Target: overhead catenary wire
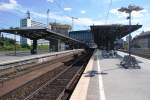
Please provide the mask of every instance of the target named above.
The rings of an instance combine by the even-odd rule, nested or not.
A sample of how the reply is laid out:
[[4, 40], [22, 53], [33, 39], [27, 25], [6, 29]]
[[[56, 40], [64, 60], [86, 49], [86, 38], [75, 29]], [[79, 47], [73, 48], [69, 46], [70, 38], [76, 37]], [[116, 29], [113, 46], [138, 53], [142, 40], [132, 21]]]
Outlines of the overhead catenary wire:
[[110, 0], [109, 7], [108, 5], [108, 10], [106, 15], [105, 24], [109, 23], [108, 22], [109, 17], [110, 13], [110, 11], [112, 4], [112, 0]]
[[[61, 4], [56, 1], [53, 2], [57, 5], [57, 6], [59, 9], [64, 11], [64, 7], [61, 5], [63, 4]], [[79, 19], [71, 16], [67, 14], [65, 15], [63, 15], [69, 17], [72, 21], [72, 18], [78, 19], [79, 21]]]

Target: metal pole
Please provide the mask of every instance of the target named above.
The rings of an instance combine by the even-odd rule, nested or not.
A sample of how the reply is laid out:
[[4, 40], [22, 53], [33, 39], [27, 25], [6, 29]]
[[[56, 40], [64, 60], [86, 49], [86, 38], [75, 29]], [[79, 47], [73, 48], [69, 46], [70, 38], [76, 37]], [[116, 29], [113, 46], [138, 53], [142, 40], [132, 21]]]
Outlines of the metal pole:
[[16, 57], [16, 33], [15, 31], [14, 38], [15, 42], [14, 44], [15, 48], [14, 46], [15, 51], [14, 54]]
[[74, 18], [72, 16], [72, 32], [73, 30], [73, 29], [74, 25], [73, 27], [74, 22]]
[[47, 13], [47, 27], [48, 29], [49, 21], [49, 14], [50, 10], [48, 8]]
[[[128, 47], [128, 51], [130, 57], [131, 55], [131, 33], [129, 33], [129, 38]], [[129, 12], [129, 32], [131, 28], [131, 12]]]

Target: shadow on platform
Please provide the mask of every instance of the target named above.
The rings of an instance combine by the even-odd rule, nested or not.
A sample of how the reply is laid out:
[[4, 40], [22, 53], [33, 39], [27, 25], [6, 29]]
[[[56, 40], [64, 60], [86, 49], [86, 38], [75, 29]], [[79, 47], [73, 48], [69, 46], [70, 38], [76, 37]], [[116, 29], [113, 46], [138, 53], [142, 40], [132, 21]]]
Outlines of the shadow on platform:
[[111, 68], [103, 70], [102, 71], [102, 72], [106, 72], [119, 69], [122, 67], [120, 66], [118, 67]]
[[102, 71], [103, 72], [99, 72], [95, 70], [90, 70], [92, 71], [89, 71], [85, 73], [82, 74], [85, 74], [85, 77], [93, 77], [97, 75], [101, 75], [99, 74], [103, 75], [105, 75], [109, 74]]

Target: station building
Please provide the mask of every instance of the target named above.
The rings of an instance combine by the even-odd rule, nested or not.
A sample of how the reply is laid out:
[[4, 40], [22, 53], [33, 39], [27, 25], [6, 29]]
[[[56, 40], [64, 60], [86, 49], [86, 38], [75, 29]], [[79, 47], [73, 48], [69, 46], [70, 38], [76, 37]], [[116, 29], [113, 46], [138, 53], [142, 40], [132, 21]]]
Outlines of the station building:
[[59, 33], [64, 34], [62, 35], [68, 36], [69, 34], [70, 29], [71, 31], [71, 26], [67, 24], [54, 23], [50, 23], [48, 27], [53, 31]]
[[146, 31], [148, 32], [143, 32], [139, 35], [135, 37], [132, 41], [132, 49], [131, 47], [132, 52], [137, 53], [135, 54], [140, 54], [148, 56], [150, 56], [150, 31]]
[[146, 31], [148, 32], [143, 32], [139, 35], [135, 37], [132, 41], [133, 47], [137, 48], [150, 49], [150, 31]]

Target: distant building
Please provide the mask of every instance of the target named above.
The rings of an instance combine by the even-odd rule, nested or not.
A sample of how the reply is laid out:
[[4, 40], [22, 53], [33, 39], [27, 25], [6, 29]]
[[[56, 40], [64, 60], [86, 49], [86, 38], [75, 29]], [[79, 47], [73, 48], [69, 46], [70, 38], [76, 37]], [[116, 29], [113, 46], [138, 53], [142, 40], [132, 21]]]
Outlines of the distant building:
[[[42, 28], [46, 27], [46, 25], [42, 23], [35, 21], [33, 21], [30, 17], [30, 13], [28, 10], [27, 15], [27, 17], [23, 19], [20, 20], [20, 27], [22, 28], [27, 27], [28, 28], [32, 27], [37, 28]], [[21, 37], [20, 38], [20, 44], [27, 44], [27, 38]], [[40, 44], [43, 40], [43, 43], [46, 43], [47, 45], [47, 41], [42, 39], [41, 41], [40, 39]]]
[[40, 45], [49, 45], [49, 41], [48, 40], [40, 39], [36, 42]]
[[139, 35], [135, 37], [132, 41], [132, 45], [135, 49], [136, 48], [149, 49], [150, 51], [150, 31], [146, 31], [148, 32], [143, 32]]
[[49, 25], [49, 29], [50, 27], [52, 31], [63, 34], [63, 35], [68, 36], [69, 35], [69, 31], [71, 28], [71, 26], [66, 24], [54, 23], [50, 23]]
[[29, 27], [38, 28], [42, 28], [46, 27], [46, 25], [40, 22], [34, 21], [30, 19], [26, 18], [22, 19], [21, 19], [20, 23], [20, 27]]
[[90, 30], [81, 30], [79, 31], [73, 31], [69, 32], [69, 37], [79, 40], [85, 43], [90, 47], [95, 47], [95, 45], [93, 35]]
[[[21, 19], [20, 22], [20, 27], [31, 27], [31, 19], [26, 19], [28, 18], [24, 19]], [[20, 37], [20, 44], [21, 44], [24, 45], [22, 44], [27, 44], [27, 38], [23, 37]]]
[[[71, 26], [66, 24], [54, 23], [50, 23], [48, 27], [46, 27], [53, 31], [57, 33], [59, 33], [65, 36], [68, 36], [69, 34], [69, 32], [71, 28]], [[52, 50], [53, 51], [61, 51], [65, 50], [67, 46], [63, 41], [51, 39], [50, 42]]]

